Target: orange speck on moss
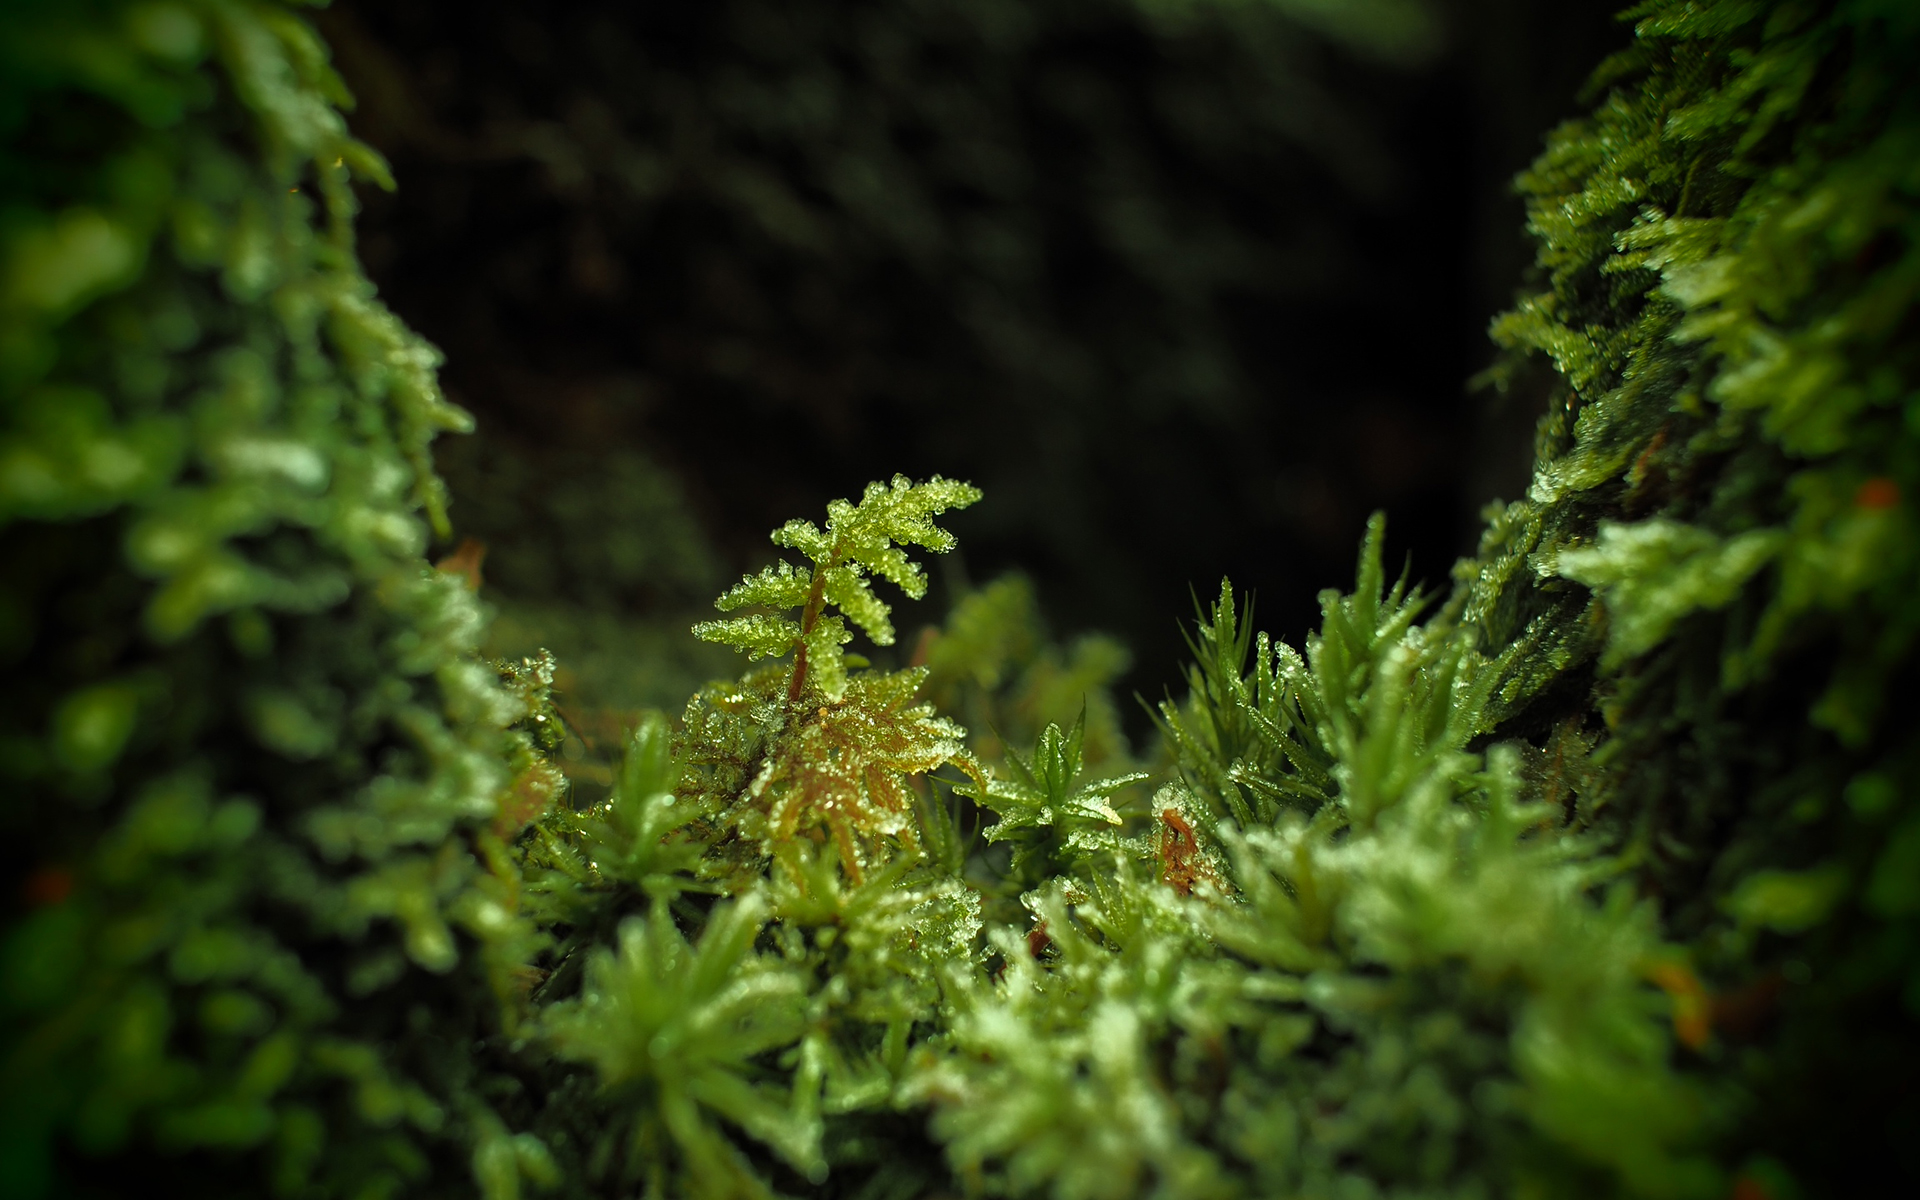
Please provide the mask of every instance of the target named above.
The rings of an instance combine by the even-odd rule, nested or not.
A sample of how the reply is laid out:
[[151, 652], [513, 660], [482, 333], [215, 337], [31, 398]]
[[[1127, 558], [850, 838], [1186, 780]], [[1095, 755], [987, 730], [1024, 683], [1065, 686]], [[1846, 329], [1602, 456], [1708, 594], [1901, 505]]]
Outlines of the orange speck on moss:
[[1682, 1044], [1696, 1051], [1704, 1048], [1710, 1038], [1712, 1025], [1712, 1000], [1705, 987], [1687, 966], [1669, 961], [1654, 964], [1648, 971], [1648, 978], [1669, 994], [1673, 1002], [1673, 1024], [1675, 1035]]
[[1643, 484], [1649, 475], [1655, 457], [1665, 445], [1668, 439], [1668, 430], [1664, 425], [1648, 443], [1637, 457], [1628, 475], [1630, 485], [1637, 488]]
[[1884, 476], [1876, 476], [1862, 483], [1856, 493], [1855, 502], [1858, 507], [1870, 510], [1886, 510], [1897, 506], [1901, 499], [1901, 490], [1896, 482]]
[[435, 563], [436, 570], [461, 577], [470, 590], [477, 592], [482, 584], [481, 568], [487, 552], [487, 543], [473, 537], [465, 537], [453, 552]]
[[1192, 826], [1177, 809], [1168, 806], [1160, 813], [1161, 829], [1159, 852], [1162, 864], [1162, 879], [1181, 895], [1191, 895], [1195, 883], [1205, 868], [1199, 861], [1199, 845]]
[[1731, 1200], [1774, 1200], [1771, 1192], [1757, 1179], [1751, 1175], [1742, 1175], [1735, 1181], [1731, 1194]]
[[71, 871], [63, 867], [49, 866], [35, 871], [26, 878], [22, 886], [22, 896], [33, 907], [45, 907], [61, 903], [70, 897], [74, 888], [74, 878]]
[[1037, 959], [1052, 943], [1045, 920], [1038, 920], [1028, 935], [1027, 940], [1030, 954]]

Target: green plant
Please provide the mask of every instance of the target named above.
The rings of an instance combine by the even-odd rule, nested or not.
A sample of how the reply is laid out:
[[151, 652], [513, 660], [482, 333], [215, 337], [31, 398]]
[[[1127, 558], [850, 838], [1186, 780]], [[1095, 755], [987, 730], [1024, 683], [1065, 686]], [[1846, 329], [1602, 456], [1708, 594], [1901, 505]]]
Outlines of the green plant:
[[[6, 121], [0, 504], [3, 822], [25, 886], [4, 930], [1, 1180], [15, 1193], [127, 1189], [152, 1170], [183, 1171], [213, 1195], [578, 1194], [1165, 1197], [1349, 1194], [1692, 1197], [1852, 1193], [1892, 1164], [1920, 1116], [1905, 1088], [1920, 1046], [1920, 771], [1913, 733], [1920, 256], [1920, 99], [1909, 79], [1920, 19], [1896, 4], [1652, 0], [1634, 11], [1636, 43], [1596, 75], [1597, 112], [1558, 131], [1524, 183], [1542, 248], [1537, 292], [1496, 323], [1506, 384], [1543, 354], [1558, 379], [1528, 498], [1498, 509], [1446, 600], [1387, 579], [1375, 520], [1350, 594], [1329, 591], [1301, 650], [1256, 632], [1229, 584], [1197, 624], [1186, 698], [1158, 706], [1163, 759], [1131, 773], [1124, 745], [1090, 765], [1108, 668], [1042, 648], [1016, 582], [974, 592], [905, 670], [877, 669], [846, 645], [895, 637], [872, 576], [923, 593], [910, 548], [951, 549], [935, 517], [979, 498], [968, 484], [896, 478], [773, 535], [803, 557], [743, 578], [695, 633], [766, 662], [632, 728], [600, 799], [570, 802], [551, 655], [488, 666], [465, 558], [433, 571], [422, 554], [442, 515], [427, 442], [462, 420], [432, 389], [433, 354], [374, 302], [352, 259], [348, 175], [380, 164], [342, 134], [322, 47], [277, 4], [199, 0], [161, 5], [17, 6], [0, 19]], [[951, 703], [1011, 719], [985, 757], [923, 697], [930, 683]], [[1069, 727], [1054, 714], [1061, 679], [1086, 707]]]
[[[913, 699], [928, 670], [879, 671], [845, 650], [849, 619], [881, 645], [893, 640], [889, 606], [870, 589], [873, 575], [920, 595], [926, 577], [905, 549], [954, 545], [931, 518], [978, 498], [974, 488], [937, 478], [921, 484], [899, 478], [869, 487], [858, 503], [833, 502], [824, 528], [794, 520], [773, 533], [776, 544], [799, 550], [811, 564], [798, 570], [786, 561], [745, 578], [716, 602], [722, 610], [763, 610], [695, 626], [698, 635], [777, 662], [697, 693], [675, 731], [656, 714], [635, 731], [610, 798], [588, 810], [551, 812], [519, 844], [529, 911], [560, 936], [533, 994], [542, 1051], [593, 1067], [593, 1087], [575, 1106], [532, 1106], [523, 1114], [554, 1145], [573, 1148], [576, 1180], [609, 1190], [641, 1184], [655, 1194], [770, 1195], [780, 1178], [821, 1183], [830, 1169], [878, 1178], [924, 1176], [930, 1164], [889, 1162], [887, 1105], [910, 1044], [938, 1021], [937, 965], [973, 956], [981, 901], [960, 879], [966, 851], [924, 775], [949, 764], [983, 780], [958, 728]], [[563, 1096], [585, 1081], [565, 1074], [542, 1085]]]
[[184, 0], [178, 3], [14, 3], [0, 17], [0, 121], [5, 130], [0, 315], [0, 645], [8, 682], [0, 701], [0, 820], [22, 896], [10, 897], [0, 958], [0, 1189], [26, 1196], [131, 1186], [147, 1172], [188, 1172], [203, 1194], [382, 1194], [461, 1177], [469, 1154], [488, 1154], [498, 1131], [470, 1049], [512, 998], [504, 983], [538, 937], [513, 911], [513, 881], [498, 874], [501, 801], [544, 802], [554, 794], [533, 720], [540, 681], [509, 689], [472, 653], [485, 619], [466, 588], [422, 559], [432, 529], [447, 526], [428, 443], [468, 422], [436, 389], [436, 353], [379, 304], [353, 257], [354, 177], [388, 185], [381, 159], [348, 135], [337, 108], [348, 99], [310, 28], [281, 4]]
[[[1635, 10], [1637, 43], [1599, 72], [1597, 113], [1560, 131], [1527, 179], [1545, 289], [1495, 325], [1513, 352], [1492, 376], [1510, 382], [1541, 352], [1559, 377], [1528, 499], [1493, 512], [1479, 556], [1460, 565], [1454, 596], [1426, 623], [1368, 567], [1302, 656], [1254, 643], [1225, 601], [1201, 627], [1189, 701], [1161, 712], [1191, 803], [1170, 810], [1225, 857], [1209, 883], [1163, 859], [1161, 877], [1227, 896], [1194, 915], [1146, 899], [1148, 839], [1093, 878], [1068, 876], [1033, 897], [1045, 941], [998, 935], [1012, 984], [958, 980], [954, 1033], [917, 1082], [962, 1177], [988, 1189], [1061, 1195], [1331, 1190], [1349, 1172], [1377, 1187], [1656, 1194], [1847, 1194], [1890, 1166], [1918, 1114], [1900, 1090], [1915, 1055], [1910, 879], [1911, 672], [1915, 201], [1915, 91], [1901, 67], [1920, 31], [1903, 7], [1652, 3]], [[1226, 999], [1256, 965], [1281, 974], [1258, 994], [1298, 1008], [1230, 1022]], [[1065, 1148], [1101, 1145], [1103, 1170], [1086, 1170]], [[1196, 853], [1186, 836], [1159, 839], [1160, 855]]]
[[1463, 593], [1466, 622], [1506, 660], [1493, 693], [1501, 730], [1529, 739], [1548, 793], [1631, 861], [1698, 975], [1669, 980], [1689, 1025], [1694, 1069], [1735, 1082], [1750, 1099], [1727, 1152], [1782, 1161], [1814, 1191], [1856, 1191], [1920, 1122], [1895, 1080], [1913, 1069], [1920, 971], [1903, 883], [1912, 873], [1913, 669], [1916, 449], [1914, 302], [1920, 283], [1920, 180], [1912, 172], [1920, 106], [1907, 69], [1920, 29], [1908, 5], [1713, 4], [1640, 6], [1636, 42], [1595, 77], [1610, 93], [1592, 117], [1561, 129], [1524, 183], [1541, 249], [1542, 288], [1494, 327], [1512, 351], [1500, 374], [1542, 353], [1561, 377], [1529, 497], [1495, 515]]
[[1113, 837], [1125, 821], [1109, 801], [1119, 791], [1148, 778], [1147, 772], [1134, 772], [1080, 783], [1084, 759], [1085, 713], [1064, 733], [1058, 724], [1049, 724], [1040, 734], [1030, 758], [1008, 748], [1004, 774], [961, 790], [997, 816], [986, 834], [987, 843], [1015, 842], [1008, 869], [1011, 876], [1030, 885], [1040, 883], [1078, 863], [1117, 848]]
[[926, 592], [925, 572], [904, 553], [912, 544], [943, 552], [955, 545], [952, 536], [931, 523], [932, 516], [976, 501], [978, 490], [936, 477], [919, 485], [897, 475], [890, 485], [870, 484], [858, 505], [835, 500], [824, 531], [807, 521], [793, 520], [772, 534], [775, 544], [799, 550], [813, 565], [801, 572], [785, 561], [744, 579], [715, 602], [723, 611], [752, 606], [772, 611], [696, 624], [695, 636], [737, 647], [752, 659], [793, 656], [786, 669], [752, 673], [736, 688], [695, 696], [685, 718], [690, 763], [699, 769], [696, 798], [721, 805], [720, 819], [739, 836], [748, 855], [769, 856], [775, 847], [816, 831], [830, 838], [850, 879], [858, 883], [875, 840], [897, 840], [908, 853], [915, 849], [912, 805], [899, 779], [952, 763], [979, 775], [959, 728], [913, 700], [927, 669], [849, 674], [844, 645], [852, 639], [848, 619], [882, 647], [894, 641], [889, 607], [870, 590], [868, 575], [883, 577], [917, 599]]
[[1181, 740], [1183, 779], [1155, 797], [1161, 822], [1191, 821], [1220, 859], [1198, 874], [1175, 843], [1147, 832], [1078, 857], [1027, 896], [1045, 938], [988, 932], [1008, 965], [1000, 979], [952, 970], [952, 1032], [931, 1044], [905, 1094], [934, 1107], [934, 1123], [961, 1178], [995, 1193], [1090, 1197], [1324, 1193], [1365, 1186], [1391, 1194], [1469, 1194], [1480, 1188], [1549, 1194], [1711, 1195], [1718, 1172], [1697, 1150], [1709, 1105], [1669, 1064], [1661, 1001], [1645, 978], [1667, 955], [1649, 905], [1635, 903], [1589, 841], [1560, 832], [1557, 811], [1523, 797], [1517, 747], [1472, 753], [1493, 671], [1444, 618], [1416, 625], [1421, 599], [1383, 585], [1376, 523], [1352, 595], [1327, 594], [1323, 627], [1301, 656], [1249, 638], [1225, 594], [1200, 632], [1203, 662], [1184, 710], [1166, 709], [1170, 727], [1240, 730], [1239, 736]]

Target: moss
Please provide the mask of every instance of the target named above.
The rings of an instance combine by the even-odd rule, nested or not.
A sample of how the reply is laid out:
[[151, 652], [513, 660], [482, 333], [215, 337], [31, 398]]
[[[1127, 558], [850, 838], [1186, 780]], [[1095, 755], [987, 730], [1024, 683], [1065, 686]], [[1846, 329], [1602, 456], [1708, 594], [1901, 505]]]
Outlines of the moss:
[[[18, 6], [0, 24], [8, 146], [0, 479], [3, 817], [22, 889], [4, 932], [4, 1178], [17, 1193], [127, 1189], [150, 1170], [189, 1171], [207, 1193], [782, 1194], [1617, 1196], [1848, 1194], [1908, 1163], [1920, 980], [1920, 817], [1912, 700], [1920, 391], [1915, 390], [1920, 115], [1910, 74], [1920, 23], [1900, 4], [1655, 0], [1633, 11], [1636, 41], [1595, 75], [1593, 115], [1560, 129], [1523, 181], [1541, 254], [1529, 294], [1495, 323], [1501, 384], [1546, 365], [1557, 382], [1528, 496], [1496, 510], [1445, 600], [1386, 578], [1376, 520], [1350, 593], [1324, 592], [1321, 625], [1296, 648], [1256, 631], [1229, 583], [1196, 627], [1187, 696], [1160, 705], [1161, 751], [1141, 778], [1102, 698], [1112, 647], [1044, 648], [1017, 581], [975, 592], [898, 672], [847, 650], [857, 628], [883, 648], [896, 634], [874, 574], [917, 596], [926, 578], [905, 547], [951, 548], [932, 517], [980, 498], [968, 485], [898, 478], [773, 535], [803, 558], [745, 577], [694, 632], [768, 662], [697, 692], [681, 719], [639, 718], [590, 804], [569, 804], [552, 656], [487, 665], [471, 550], [433, 570], [422, 555], [444, 516], [428, 442], [464, 421], [433, 389], [434, 354], [379, 305], [353, 263], [350, 176], [382, 181], [379, 160], [344, 136], [323, 48], [277, 4]], [[994, 728], [983, 757], [921, 692]]]
[[433, 382], [437, 355], [377, 302], [352, 253], [353, 178], [387, 183], [379, 157], [347, 136], [338, 108], [347, 98], [312, 31], [284, 5], [209, 2], [11, 5], [0, 23], [0, 118], [7, 122], [0, 398], [0, 523], [8, 685], [0, 710], [5, 827], [14, 877], [29, 882], [5, 932], [5, 1147], [0, 1162], [9, 1195], [131, 1183], [151, 1154], [186, 1155], [205, 1192], [362, 1193], [406, 1187], [464, 1158], [486, 1120], [464, 1041], [494, 1024], [487, 964], [521, 952], [511, 888], [474, 848], [536, 750], [513, 726], [526, 708], [473, 653], [483, 617], [468, 589], [421, 557], [444, 506], [427, 450], [436, 433], [468, 425]]
[[[1694, 1069], [1736, 1082], [1749, 1101], [1728, 1146], [1784, 1160], [1816, 1191], [1851, 1191], [1884, 1166], [1917, 1119], [1891, 1082], [1913, 1062], [1912, 935], [1899, 911], [1876, 900], [1870, 880], [1889, 878], [1905, 804], [1847, 804], [1845, 796], [1909, 790], [1913, 715], [1902, 697], [1912, 669], [1915, 456], [1913, 303], [1920, 265], [1915, 249], [1917, 98], [1903, 68], [1920, 30], [1899, 5], [1724, 4], [1638, 8], [1636, 45], [1601, 71], [1610, 90], [1593, 117], [1560, 130], [1526, 179], [1546, 289], [1496, 324], [1496, 335], [1519, 351], [1547, 353], [1564, 377], [1556, 414], [1542, 426], [1540, 466], [1529, 499], [1501, 514], [1465, 603], [1486, 645], [1551, 625], [1590, 631], [1545, 662], [1514, 654], [1504, 727], [1546, 744], [1545, 730], [1580, 728], [1597, 741], [1578, 817], [1626, 855], [1691, 953], [1717, 1018]], [[1591, 664], [1598, 684], [1555, 689]]]

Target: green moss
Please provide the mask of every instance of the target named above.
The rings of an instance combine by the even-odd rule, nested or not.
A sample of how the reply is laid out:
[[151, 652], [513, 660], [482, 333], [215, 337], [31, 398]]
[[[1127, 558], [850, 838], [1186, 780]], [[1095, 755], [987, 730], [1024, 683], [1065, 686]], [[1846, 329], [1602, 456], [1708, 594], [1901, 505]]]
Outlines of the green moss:
[[[311, 30], [283, 5], [209, 2], [12, 5], [0, 23], [0, 120], [7, 125], [0, 323], [0, 516], [8, 685], [0, 707], [5, 831], [28, 896], [5, 933], [4, 1189], [10, 1196], [132, 1185], [151, 1154], [189, 1157], [153, 1170], [190, 1172], [207, 1194], [391, 1193], [462, 1157], [486, 1119], [463, 1040], [495, 1024], [484, 963], [517, 954], [530, 934], [474, 845], [533, 748], [511, 726], [526, 708], [473, 653], [483, 620], [468, 591], [421, 558], [444, 507], [427, 449], [436, 433], [468, 424], [433, 383], [437, 354], [380, 306], [352, 257], [353, 178], [387, 182], [377, 156], [347, 136], [337, 107], [347, 99]], [[442, 1036], [414, 1036], [431, 1015]]]
[[[1479, 561], [1463, 572], [1465, 615], [1485, 646], [1511, 645], [1499, 717], [1550, 757], [1570, 737], [1598, 748], [1578, 771], [1577, 819], [1626, 855], [1714, 996], [1691, 1070], [1734, 1084], [1747, 1099], [1722, 1153], [1767, 1152], [1817, 1191], [1852, 1191], [1909, 1135], [1916, 1116], [1888, 1090], [1915, 1055], [1906, 989], [1913, 933], [1871, 899], [1909, 788], [1913, 715], [1899, 695], [1912, 670], [1915, 463], [1913, 303], [1919, 272], [1912, 145], [1920, 120], [1907, 70], [1920, 30], [1902, 6], [1721, 3], [1638, 8], [1637, 41], [1596, 77], [1609, 91], [1592, 117], [1561, 129], [1525, 179], [1546, 288], [1494, 326], [1515, 354], [1545, 353], [1563, 376], [1530, 497], [1497, 516]], [[1846, 794], [1887, 798], [1853, 807]]]
[[[875, 574], [918, 597], [926, 576], [905, 550], [954, 544], [931, 518], [979, 498], [966, 484], [898, 478], [773, 535], [804, 558], [743, 578], [696, 633], [768, 661], [624, 732], [592, 803], [570, 804], [552, 656], [489, 667], [468, 556], [432, 570], [422, 554], [445, 516], [427, 445], [464, 421], [433, 389], [434, 353], [377, 304], [352, 259], [350, 176], [384, 180], [379, 161], [344, 135], [322, 46], [278, 4], [18, 6], [0, 21], [7, 140], [0, 377], [4, 824], [23, 886], [0, 943], [6, 1091], [0, 1169], [12, 1193], [128, 1190], [153, 1171], [189, 1172], [204, 1193], [582, 1195], [1490, 1196], [1850, 1194], [1905, 1160], [1920, 1000], [1920, 818], [1912, 694], [1920, 440], [1913, 300], [1920, 283], [1914, 17], [1898, 4], [1656, 0], [1634, 11], [1636, 42], [1596, 75], [1594, 115], [1558, 130], [1523, 183], [1541, 253], [1532, 292], [1495, 323], [1501, 383], [1546, 364], [1557, 379], [1528, 496], [1496, 510], [1445, 603], [1385, 577], [1376, 520], [1350, 593], [1323, 593], [1321, 626], [1297, 649], [1255, 631], [1228, 584], [1197, 626], [1186, 698], [1160, 705], [1161, 755], [1136, 774], [1102, 689], [1119, 667], [1110, 644], [1047, 647], [1017, 580], [973, 592], [898, 672], [847, 651], [856, 627], [884, 648], [896, 635]], [[991, 727], [978, 743], [926, 696]], [[1395, 5], [1342, 11], [1354, 30]]]
[[[1427, 623], [1365, 563], [1355, 596], [1327, 598], [1325, 627], [1301, 655], [1254, 640], [1226, 594], [1199, 631], [1189, 701], [1162, 711], [1183, 780], [1163, 793], [1166, 828], [1101, 870], [1068, 872], [1028, 898], [1045, 937], [996, 941], [1012, 966], [1002, 984], [960, 980], [955, 1025], [915, 1084], [962, 1179], [990, 1191], [1064, 1196], [1369, 1191], [1716, 1195], [1731, 1187], [1846, 1194], [1898, 1161], [1916, 1114], [1897, 1091], [1916, 1054], [1906, 828], [1913, 731], [1903, 683], [1912, 676], [1915, 188], [1912, 18], [1873, 5], [1654, 4], [1639, 8], [1636, 44], [1600, 70], [1596, 115], [1560, 130], [1526, 178], [1543, 288], [1494, 325], [1512, 352], [1491, 377], [1506, 382], [1543, 357], [1559, 379], [1528, 497], [1496, 511], [1451, 600]], [[1147, 900], [1153, 875], [1219, 895], [1199, 906]], [[1091, 1170], [1068, 1147], [1101, 1146]]]

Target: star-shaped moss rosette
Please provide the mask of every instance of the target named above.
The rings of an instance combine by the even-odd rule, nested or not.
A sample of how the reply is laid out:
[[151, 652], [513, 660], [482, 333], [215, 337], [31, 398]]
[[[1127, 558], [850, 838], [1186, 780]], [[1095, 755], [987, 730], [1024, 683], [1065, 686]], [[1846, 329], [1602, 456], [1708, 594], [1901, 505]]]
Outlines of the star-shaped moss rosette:
[[995, 813], [998, 819], [986, 830], [987, 843], [1013, 842], [1010, 872], [1017, 879], [1032, 884], [1077, 864], [1098, 851], [1118, 849], [1124, 820], [1108, 801], [1118, 792], [1149, 777], [1144, 771], [1081, 782], [1085, 717], [1084, 711], [1068, 731], [1050, 723], [1042, 732], [1030, 757], [1008, 747], [1005, 772], [957, 789]]

